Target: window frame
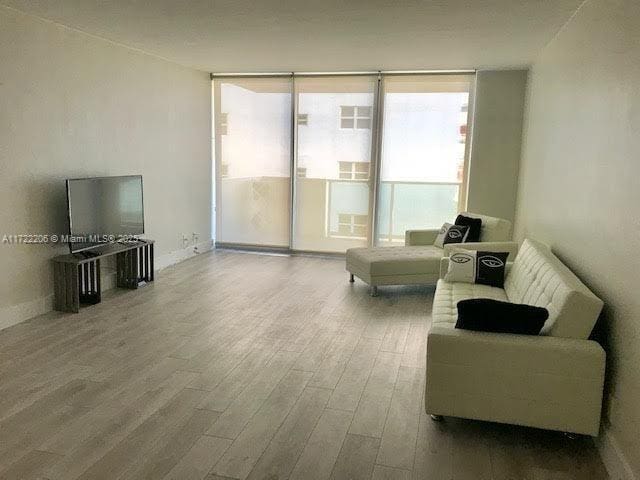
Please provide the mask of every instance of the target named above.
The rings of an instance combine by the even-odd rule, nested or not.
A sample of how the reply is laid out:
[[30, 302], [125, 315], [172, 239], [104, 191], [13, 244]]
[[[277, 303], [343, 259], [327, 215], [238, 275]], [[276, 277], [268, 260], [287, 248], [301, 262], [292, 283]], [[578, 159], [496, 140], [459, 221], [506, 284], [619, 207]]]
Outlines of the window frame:
[[[336, 178], [337, 182], [360, 182], [369, 181], [371, 190], [369, 209], [370, 216], [367, 236], [370, 246], [375, 246], [378, 242], [378, 215], [382, 182], [380, 177], [381, 163], [382, 135], [384, 130], [383, 119], [385, 108], [383, 84], [387, 78], [406, 76], [470, 76], [468, 103], [462, 107], [460, 113], [466, 117], [467, 132], [463, 140], [465, 145], [461, 170], [458, 180], [460, 187], [458, 198], [458, 212], [465, 209], [468, 195], [469, 159], [474, 126], [475, 96], [477, 77], [474, 70], [466, 70], [458, 72], [385, 72], [377, 74], [378, 81], [372, 106], [354, 105], [339, 105], [338, 129], [343, 132], [361, 130], [370, 130], [372, 137], [371, 162], [351, 162], [347, 178], [347, 170], [338, 170], [338, 177], [342, 173], [344, 178]], [[220, 111], [220, 88], [215, 85], [226, 77], [239, 78], [263, 77], [268, 78], [286, 77], [291, 80], [291, 97], [295, 95], [296, 78], [330, 75], [322, 73], [314, 74], [292, 74], [212, 74], [212, 103], [213, 117], [220, 119], [212, 124], [219, 128], [214, 130], [213, 141], [215, 185], [215, 209], [221, 209], [220, 193], [222, 189], [220, 182], [229, 175], [229, 164], [221, 165], [222, 144], [226, 145], [223, 136], [228, 135], [229, 113]], [[303, 126], [309, 125], [308, 114], [301, 114], [306, 116], [306, 122], [299, 123], [296, 107], [296, 101], [292, 101], [289, 125], [291, 126], [290, 179], [290, 195], [289, 212], [290, 234], [288, 247], [277, 247], [295, 251], [293, 232], [295, 228], [295, 179], [298, 175], [298, 153], [294, 146], [298, 138], [296, 130], [298, 125]], [[368, 164], [368, 174], [355, 171], [357, 163]], [[213, 233], [215, 239], [220, 229], [219, 222], [222, 217], [216, 214], [215, 219], [216, 228]], [[347, 75], [359, 75], [374, 76], [375, 72], [352, 72]], [[353, 120], [353, 125], [342, 127], [342, 118]], [[325, 232], [329, 234], [329, 218], [325, 217]], [[343, 113], [342, 107], [353, 107], [353, 112], [347, 111]], [[359, 126], [357, 120], [367, 121]]]

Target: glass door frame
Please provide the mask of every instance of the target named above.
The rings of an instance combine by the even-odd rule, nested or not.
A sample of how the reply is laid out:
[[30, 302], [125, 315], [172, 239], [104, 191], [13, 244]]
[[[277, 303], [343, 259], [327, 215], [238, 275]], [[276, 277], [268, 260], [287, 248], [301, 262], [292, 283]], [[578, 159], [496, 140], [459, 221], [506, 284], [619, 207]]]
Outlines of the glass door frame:
[[[216, 117], [221, 114], [221, 96], [220, 81], [226, 79], [285, 78], [290, 78], [291, 101], [293, 101], [294, 83], [293, 73], [271, 73], [259, 74], [210, 74], [212, 85], [212, 127], [214, 148], [212, 153], [214, 169], [213, 173], [215, 185], [215, 226], [216, 236], [221, 230], [221, 217], [219, 213], [222, 193], [220, 172], [222, 163], [221, 146], [221, 138], [216, 129]], [[292, 191], [293, 155], [294, 133], [293, 126], [294, 118], [292, 114], [289, 130], [290, 137], [289, 170], [289, 188], [290, 192], [288, 205], [289, 231], [289, 237], [287, 246], [262, 245], [230, 242], [220, 242], [215, 238], [214, 247], [229, 248], [240, 250], [260, 251], [286, 253], [291, 252], [293, 203]], [[290, 110], [293, 112], [293, 105]]]
[[469, 177], [469, 166], [472, 147], [473, 129], [475, 117], [475, 96], [477, 77], [477, 70], [439, 71], [430, 72], [426, 71], [380, 72], [378, 83], [378, 94], [377, 103], [379, 110], [376, 120], [379, 126], [376, 130], [377, 137], [375, 162], [376, 170], [376, 182], [375, 186], [376, 192], [374, 202], [374, 216], [372, 223], [374, 228], [371, 236], [370, 247], [377, 246], [379, 233], [377, 213], [379, 209], [381, 184], [379, 180], [382, 160], [382, 148], [384, 128], [384, 101], [385, 95], [384, 82], [385, 78], [396, 76], [428, 76], [441, 75], [445, 76], [460, 75], [468, 75], [472, 78], [469, 83], [468, 104], [466, 122], [467, 127], [463, 160], [462, 181], [459, 188], [458, 207], [458, 212], [465, 211], [467, 204]]
[[298, 161], [298, 139], [297, 128], [298, 102], [296, 98], [296, 78], [331, 77], [350, 77], [361, 76], [375, 78], [375, 86], [373, 94], [373, 101], [371, 130], [370, 163], [371, 167], [368, 182], [369, 190], [368, 215], [370, 220], [367, 230], [367, 247], [374, 246], [375, 219], [377, 198], [377, 184], [379, 168], [378, 141], [379, 130], [378, 125], [380, 111], [379, 106], [382, 73], [377, 72], [333, 73], [323, 73], [293, 73], [292, 78], [292, 152], [291, 185], [290, 234], [289, 250], [293, 252], [314, 253], [325, 255], [343, 255], [343, 252], [331, 252], [294, 249], [293, 246], [295, 230], [296, 202], [297, 195], [296, 186], [296, 177]]
[[296, 78], [320, 76], [365, 76], [376, 77], [372, 117], [371, 164], [369, 179], [369, 204], [368, 213], [370, 220], [367, 233], [369, 247], [377, 245], [378, 227], [378, 213], [380, 197], [380, 177], [384, 121], [384, 92], [383, 83], [385, 78], [398, 75], [468, 75], [473, 77], [469, 83], [469, 91], [467, 115], [467, 128], [463, 164], [462, 182], [460, 186], [458, 202], [458, 212], [465, 209], [468, 195], [469, 171], [475, 115], [476, 85], [477, 79], [476, 70], [453, 70], [449, 71], [383, 71], [361, 72], [330, 72], [232, 73], [210, 74], [212, 85], [212, 106], [213, 160], [215, 189], [215, 225], [216, 235], [220, 230], [220, 198], [221, 138], [216, 129], [216, 118], [221, 112], [220, 80], [239, 78], [290, 78], [291, 107], [290, 130], [289, 225], [289, 238], [288, 247], [279, 247], [215, 242], [215, 247], [227, 247], [236, 249], [255, 250], [283, 253], [316, 253], [328, 256], [344, 256], [341, 252], [321, 252], [292, 249], [295, 229], [296, 195], [297, 150], [298, 144], [297, 125]]

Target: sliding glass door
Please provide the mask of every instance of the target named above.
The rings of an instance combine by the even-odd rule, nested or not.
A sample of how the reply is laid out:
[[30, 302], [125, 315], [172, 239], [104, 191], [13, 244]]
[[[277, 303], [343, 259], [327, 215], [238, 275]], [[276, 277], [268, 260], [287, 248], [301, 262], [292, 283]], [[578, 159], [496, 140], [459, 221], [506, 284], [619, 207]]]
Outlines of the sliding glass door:
[[399, 75], [384, 77], [382, 81], [383, 103], [382, 142], [380, 161], [380, 182], [377, 213], [377, 244], [382, 245], [404, 245], [405, 231], [411, 229], [438, 228], [446, 221], [452, 221], [464, 205], [466, 188], [466, 135], [468, 124], [468, 108], [472, 75]]
[[323, 76], [319, 77], [295, 77], [295, 128], [296, 136], [294, 223], [292, 247], [297, 250], [343, 252], [348, 248], [368, 245], [371, 236], [372, 200], [371, 161], [377, 76]]
[[265, 77], [217, 77], [213, 83], [215, 168], [216, 176], [216, 243], [284, 248], [302, 251], [342, 252], [351, 247], [375, 245], [403, 245], [406, 229], [438, 228], [465, 207], [469, 117], [474, 75], [470, 74], [364, 75], [296, 75]]
[[217, 178], [216, 198], [216, 242], [222, 243], [280, 247], [288, 247], [290, 242], [290, 197], [291, 143], [291, 96], [292, 80], [288, 77], [242, 78], [221, 79], [214, 82], [216, 174]]

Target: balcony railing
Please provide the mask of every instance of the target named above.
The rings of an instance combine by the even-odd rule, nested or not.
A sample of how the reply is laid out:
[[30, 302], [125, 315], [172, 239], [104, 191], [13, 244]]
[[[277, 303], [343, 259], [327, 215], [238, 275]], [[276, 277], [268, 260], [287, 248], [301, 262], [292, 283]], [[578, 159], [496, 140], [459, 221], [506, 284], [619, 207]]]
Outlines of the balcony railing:
[[381, 245], [403, 244], [406, 230], [419, 229], [440, 228], [445, 221], [451, 221], [456, 215], [459, 209], [460, 182], [408, 182], [382, 181], [380, 187], [378, 207], [377, 243]]
[[[368, 245], [370, 198], [369, 182], [365, 180], [299, 178], [297, 186], [296, 234], [300, 242], [310, 250], [343, 252], [348, 248]], [[223, 208], [218, 210], [220, 230], [219, 234], [220, 241], [251, 244], [264, 243], [278, 245], [287, 242], [289, 229], [288, 201], [290, 193], [290, 179], [286, 177], [249, 177], [245, 178], [221, 178], [219, 195]], [[394, 245], [403, 244], [406, 229], [438, 228], [446, 221], [451, 221], [458, 211], [460, 182], [424, 182], [382, 181], [380, 185], [377, 218], [377, 245]]]

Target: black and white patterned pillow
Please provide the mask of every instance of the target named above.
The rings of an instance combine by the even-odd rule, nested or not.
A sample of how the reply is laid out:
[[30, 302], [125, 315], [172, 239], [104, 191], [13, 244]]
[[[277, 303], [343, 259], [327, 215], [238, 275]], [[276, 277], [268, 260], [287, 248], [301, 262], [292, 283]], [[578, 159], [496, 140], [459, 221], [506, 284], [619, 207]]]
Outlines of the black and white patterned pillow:
[[434, 243], [435, 246], [443, 248], [445, 244], [465, 243], [469, 230], [469, 226], [453, 225], [449, 223], [444, 223]]
[[496, 252], [474, 251], [457, 249], [450, 254], [448, 271], [443, 279], [448, 282], [458, 282], [482, 284], [496, 287], [503, 288], [508, 252]]

